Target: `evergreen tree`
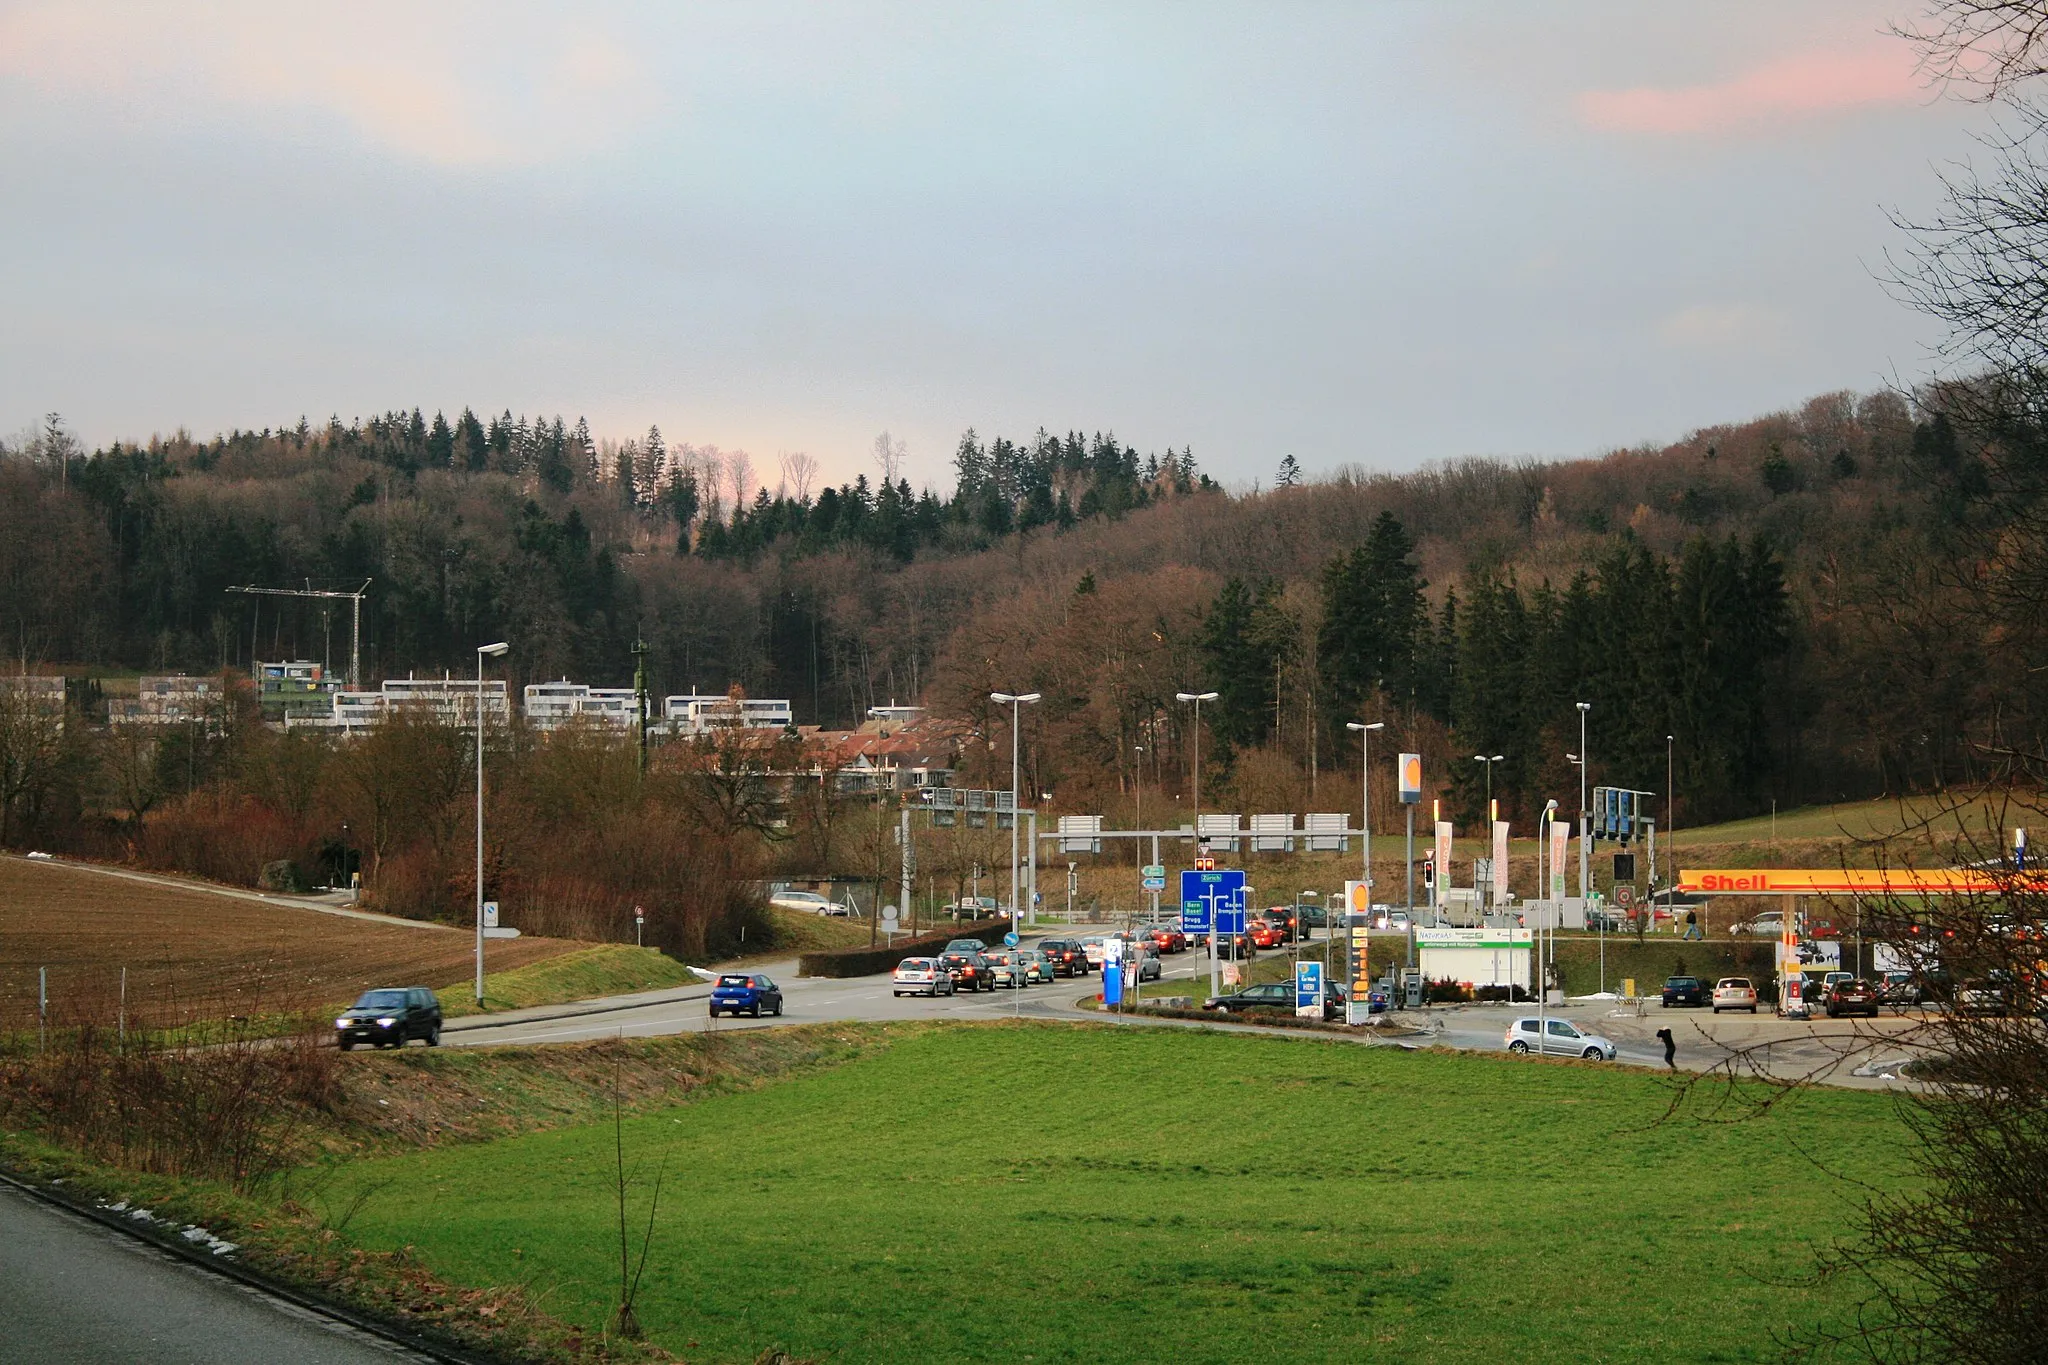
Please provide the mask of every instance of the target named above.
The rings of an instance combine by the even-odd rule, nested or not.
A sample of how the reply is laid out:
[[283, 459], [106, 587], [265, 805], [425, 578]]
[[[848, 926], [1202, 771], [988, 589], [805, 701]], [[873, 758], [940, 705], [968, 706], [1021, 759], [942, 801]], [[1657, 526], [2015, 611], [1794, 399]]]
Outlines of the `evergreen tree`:
[[1423, 656], [1428, 646], [1428, 611], [1423, 595], [1425, 584], [1412, 557], [1413, 543], [1397, 518], [1384, 510], [1372, 527], [1366, 544], [1326, 563], [1322, 576], [1322, 617], [1318, 631], [1317, 656], [1332, 721], [1338, 724], [1359, 717], [1377, 694], [1385, 694], [1389, 702], [1414, 709], [1428, 705], [1423, 694]]

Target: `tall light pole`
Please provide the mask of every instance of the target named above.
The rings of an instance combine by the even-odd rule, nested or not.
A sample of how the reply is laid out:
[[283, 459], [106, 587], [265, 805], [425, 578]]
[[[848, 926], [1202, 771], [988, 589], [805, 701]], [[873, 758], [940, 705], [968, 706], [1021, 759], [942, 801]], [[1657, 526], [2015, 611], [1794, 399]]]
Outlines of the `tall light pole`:
[[1132, 750], [1136, 753], [1134, 779], [1134, 792], [1136, 800], [1136, 823], [1139, 829], [1143, 829], [1142, 810], [1142, 769], [1144, 745], [1134, 745]]
[[[1667, 782], [1664, 799], [1664, 813], [1666, 828], [1666, 867], [1667, 909], [1675, 915], [1675, 817], [1673, 811], [1675, 784], [1675, 736], [1667, 733]], [[1860, 922], [1860, 900], [1858, 904]]]
[[1589, 762], [1589, 752], [1587, 742], [1587, 719], [1592, 703], [1580, 701], [1576, 703], [1581, 725], [1581, 744], [1578, 756], [1580, 772], [1579, 831], [1579, 894], [1583, 902], [1589, 896], [1589, 835], [1587, 801], [1587, 785]]
[[1362, 746], [1361, 796], [1362, 806], [1361, 826], [1363, 849], [1363, 876], [1368, 888], [1368, 908], [1370, 912], [1372, 875], [1371, 864], [1371, 841], [1369, 807], [1369, 749], [1370, 733], [1384, 729], [1384, 722], [1364, 723], [1347, 721], [1347, 729], [1360, 734]]
[[1215, 691], [1199, 693], [1178, 692], [1175, 699], [1183, 703], [1194, 703], [1193, 755], [1193, 774], [1195, 825], [1198, 851], [1200, 847], [1199, 822], [1201, 799], [1200, 770], [1200, 707], [1203, 702], [1216, 700], [1220, 694]]
[[[1485, 767], [1486, 821], [1485, 835], [1488, 842], [1486, 846], [1490, 848], [1493, 831], [1494, 811], [1492, 793], [1492, 767], [1494, 763], [1505, 760], [1503, 755], [1481, 755], [1473, 755], [1473, 761], [1483, 763]], [[1505, 875], [1506, 868], [1493, 868], [1489, 880], [1487, 900], [1497, 900], [1494, 889], [1497, 879]], [[1482, 921], [1486, 914], [1486, 908], [1482, 905], [1481, 909]]]
[[[1199, 830], [1201, 796], [1200, 777], [1200, 709], [1202, 702], [1215, 700], [1220, 695], [1215, 690], [1201, 693], [1177, 692], [1176, 699], [1181, 702], [1194, 704], [1193, 757], [1194, 804], [1193, 825], [1196, 837], [1196, 852], [1199, 857], [1203, 847]], [[1212, 995], [1220, 993], [1220, 971], [1218, 953], [1218, 941], [1220, 937], [1214, 918], [1214, 903], [1212, 899], [1212, 917], [1209, 938], [1210, 946]]]
[[477, 647], [477, 680], [474, 701], [476, 716], [475, 900], [475, 1001], [480, 1008], [484, 1001], [484, 731], [483, 673], [485, 656], [496, 657], [504, 655], [509, 649], [508, 643], [502, 641]]
[[1012, 832], [1012, 846], [1010, 856], [1010, 898], [1012, 933], [1018, 928], [1021, 917], [1018, 901], [1019, 879], [1020, 767], [1021, 705], [1039, 702], [1040, 693], [1014, 694], [996, 692], [991, 694], [991, 700], [999, 704], [1011, 705], [1013, 710]]

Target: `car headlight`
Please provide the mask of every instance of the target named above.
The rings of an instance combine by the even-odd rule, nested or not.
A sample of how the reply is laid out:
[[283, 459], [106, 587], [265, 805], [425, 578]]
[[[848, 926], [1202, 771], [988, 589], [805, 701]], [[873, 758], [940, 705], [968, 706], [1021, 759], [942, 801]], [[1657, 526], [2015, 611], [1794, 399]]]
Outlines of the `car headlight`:
[[392, 1027], [397, 1021], [395, 1017], [380, 1017], [377, 1021], [378, 1025], [382, 1027]]
[[353, 1027], [355, 1023], [353, 1019], [346, 1017], [341, 1017], [336, 1020], [336, 1027], [345, 1029]]

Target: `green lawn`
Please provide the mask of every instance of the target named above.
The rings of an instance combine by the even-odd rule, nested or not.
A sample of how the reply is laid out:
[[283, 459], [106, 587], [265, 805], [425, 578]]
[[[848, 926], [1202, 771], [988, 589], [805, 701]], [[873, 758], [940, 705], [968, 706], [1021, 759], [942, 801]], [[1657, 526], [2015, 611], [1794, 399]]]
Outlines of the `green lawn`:
[[[624, 945], [602, 945], [541, 960], [510, 971], [485, 975], [486, 1009], [493, 1011], [567, 1002], [603, 996], [656, 990], [692, 984], [698, 980], [686, 966], [654, 949]], [[466, 982], [436, 991], [445, 1017], [453, 1018], [478, 1013], [472, 984]]]
[[[1817, 1152], [1861, 1180], [1896, 1177], [1902, 1133], [1885, 1096], [1816, 1091], [1749, 1123], [1655, 1122], [1666, 1106], [1665, 1082], [1642, 1071], [1169, 1030], [1022, 1026], [932, 1028], [828, 1070], [627, 1119], [626, 1150], [644, 1180], [663, 1161], [668, 1182], [640, 1314], [654, 1339], [691, 1360], [751, 1361], [768, 1345], [827, 1360], [1154, 1361], [1764, 1360], [1775, 1357], [1771, 1334], [1846, 1308], [1794, 1285], [1813, 1239], [1838, 1226], [1856, 1191], [1808, 1161]], [[611, 1306], [618, 1255], [609, 1123], [348, 1164], [322, 1197], [345, 1206], [353, 1189], [374, 1188], [347, 1233], [368, 1248], [412, 1247], [428, 1267], [470, 1285], [530, 1283], [552, 1312], [595, 1329]]]

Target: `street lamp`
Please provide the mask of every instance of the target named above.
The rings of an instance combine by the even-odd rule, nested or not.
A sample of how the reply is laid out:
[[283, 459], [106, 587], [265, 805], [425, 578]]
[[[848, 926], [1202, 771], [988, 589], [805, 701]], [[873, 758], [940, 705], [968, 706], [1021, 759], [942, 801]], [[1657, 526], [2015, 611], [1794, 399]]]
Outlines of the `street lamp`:
[[1133, 745], [1133, 751], [1137, 756], [1134, 762], [1134, 793], [1136, 801], [1136, 823], [1139, 829], [1143, 829], [1142, 810], [1142, 769], [1144, 745]]
[[474, 700], [477, 728], [476, 734], [475, 949], [475, 1000], [480, 1009], [484, 1001], [484, 757], [484, 712], [482, 682], [485, 656], [500, 657], [508, 651], [509, 644], [503, 641], [477, 647], [477, 680]]
[[1012, 835], [1010, 859], [1010, 897], [1012, 932], [1016, 931], [1021, 918], [1018, 899], [1020, 754], [1021, 705], [1039, 702], [1040, 693], [1015, 694], [993, 692], [990, 699], [995, 703], [1011, 705], [1013, 710], [1013, 726]]
[[[1198, 693], [1177, 692], [1176, 701], [1194, 704], [1193, 755], [1194, 803], [1194, 829], [1196, 837], [1196, 851], [1198, 858], [1203, 850], [1199, 824], [1201, 799], [1200, 774], [1200, 709], [1202, 702], [1216, 700], [1220, 694], [1215, 691]], [[1220, 968], [1218, 954], [1219, 929], [1212, 917], [1209, 937], [1211, 962], [1211, 994], [1220, 994]]]
[[1372, 901], [1371, 888], [1372, 883], [1369, 805], [1369, 740], [1372, 732], [1384, 729], [1384, 722], [1364, 723], [1347, 721], [1346, 729], [1360, 734], [1362, 746], [1361, 796], [1362, 806], [1361, 826], [1363, 849], [1363, 874], [1368, 890], [1368, 914], [1370, 914]]
[[[1486, 835], [1490, 840], [1492, 833], [1492, 823], [1495, 818], [1492, 794], [1492, 767], [1494, 763], [1505, 760], [1503, 755], [1481, 755], [1473, 755], [1473, 761], [1483, 763], [1485, 768], [1486, 818], [1487, 822]], [[1506, 868], [1493, 868], [1489, 880], [1489, 900], [1499, 900], [1494, 891], [1497, 879], [1505, 875]], [[1481, 916], [1485, 916], [1485, 909], [1482, 905]]]
[[[1666, 868], [1667, 910], [1675, 915], [1675, 817], [1673, 811], [1675, 780], [1675, 736], [1667, 733], [1667, 782], [1664, 800], [1664, 812], [1666, 828]], [[1858, 971], [1860, 975], [1861, 967], [1859, 955]], [[1653, 877], [1656, 870], [1651, 867]], [[1860, 900], [1858, 904], [1860, 921]]]
[[1580, 867], [1579, 890], [1582, 901], [1589, 896], [1589, 837], [1587, 799], [1587, 785], [1589, 752], [1587, 742], [1587, 719], [1592, 703], [1580, 701], [1576, 703], [1581, 725], [1581, 745], [1578, 758], [1580, 782], [1579, 825], [1579, 861]]

